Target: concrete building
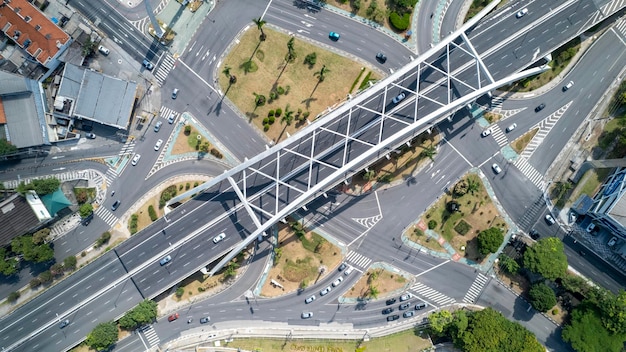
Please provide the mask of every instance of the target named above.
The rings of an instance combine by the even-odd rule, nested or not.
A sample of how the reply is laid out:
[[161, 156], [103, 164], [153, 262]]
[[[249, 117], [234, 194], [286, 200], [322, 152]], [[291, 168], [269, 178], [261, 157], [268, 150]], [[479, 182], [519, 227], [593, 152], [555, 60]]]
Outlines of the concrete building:
[[24, 197], [17, 193], [8, 197], [6, 200], [0, 201], [0, 246], [5, 246], [10, 244], [12, 239], [23, 234], [34, 232], [48, 224], [53, 218], [44, 204], [34, 191], [30, 191]]

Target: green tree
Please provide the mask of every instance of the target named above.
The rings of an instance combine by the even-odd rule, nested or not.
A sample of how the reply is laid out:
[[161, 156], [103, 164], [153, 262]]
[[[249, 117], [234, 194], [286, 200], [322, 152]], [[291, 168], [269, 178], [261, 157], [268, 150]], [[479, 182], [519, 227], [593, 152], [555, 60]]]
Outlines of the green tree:
[[367, 181], [371, 181], [375, 179], [376, 178], [376, 174], [375, 170], [371, 170], [370, 168], [370, 170], [365, 172], [363, 175], [363, 179]]
[[368, 296], [374, 299], [376, 299], [378, 296], [380, 292], [378, 288], [376, 286], [372, 285], [370, 285], [368, 291]]
[[434, 161], [434, 157], [437, 153], [436, 147], [434, 145], [430, 144], [430, 145], [424, 147], [420, 154], [422, 157], [426, 157]]
[[502, 230], [496, 227], [492, 227], [480, 232], [477, 237], [478, 244], [478, 248], [479, 252], [483, 255], [487, 255], [490, 253], [495, 253], [498, 249], [504, 240], [504, 236]]
[[289, 41], [287, 43], [288, 52], [286, 57], [286, 61], [289, 62], [293, 62], [296, 58], [296, 54], [294, 44], [295, 46], [295, 38], [293, 37], [291, 37]]
[[275, 247], [274, 250], [274, 263], [278, 263], [278, 262], [281, 257], [283, 253], [283, 249], [280, 247]]
[[81, 205], [79, 209], [79, 215], [82, 217], [80, 218], [85, 218], [92, 214], [93, 212], [93, 207], [91, 203], [85, 203]]
[[19, 149], [16, 147], [8, 141], [2, 138], [0, 138], [0, 155], [3, 155], [10, 154], [15, 152]]
[[452, 313], [446, 310], [442, 310], [429, 314], [428, 319], [430, 326], [430, 330], [433, 335], [440, 337], [444, 335], [446, 331], [449, 324], [453, 321], [453, 317]]
[[556, 305], [557, 302], [555, 293], [550, 287], [543, 283], [539, 283], [532, 286], [529, 291], [530, 302], [533, 307], [537, 310], [541, 312], [546, 312]]
[[601, 313], [588, 303], [583, 303], [572, 311], [570, 323], [565, 326], [562, 332], [562, 337], [564, 341], [569, 342], [576, 351], [583, 352], [619, 352], [623, 350], [624, 342], [626, 339], [626, 334], [624, 331], [612, 334], [603, 326], [601, 319]]
[[16, 258], [7, 258], [7, 253], [5, 248], [0, 247], [0, 274], [6, 276], [10, 276], [18, 272], [17, 271], [19, 262]]
[[84, 57], [87, 57], [93, 54], [95, 51], [97, 44], [94, 42], [88, 37], [82, 47], [82, 53]]
[[17, 188], [17, 192], [23, 195], [29, 190], [33, 190], [40, 196], [48, 194], [55, 192], [59, 188], [60, 184], [59, 180], [55, 178], [48, 178], [46, 179], [35, 179], [27, 184], [23, 182], [20, 183]]
[[12, 293], [11, 291], [7, 297], [7, 301], [10, 303], [14, 303], [19, 299], [21, 295], [19, 291], [13, 291]]
[[507, 255], [503, 253], [499, 255], [498, 260], [499, 258], [498, 264], [501, 269], [508, 273], [513, 274], [518, 272], [520, 268], [519, 264], [512, 258]]
[[40, 230], [33, 234], [33, 238], [32, 240], [35, 245], [39, 245], [44, 243], [47, 239], [48, 235], [49, 235], [51, 230], [47, 228], [45, 228]]
[[545, 278], [553, 281], [565, 275], [567, 268], [567, 259], [564, 253], [563, 243], [557, 237], [547, 237], [539, 240], [524, 253], [523, 263], [526, 268], [541, 275]]
[[479, 181], [473, 178], [468, 178], [467, 183], [467, 191], [473, 195], [476, 192], [480, 190], [480, 185]]
[[283, 123], [283, 122], [288, 126], [290, 126], [293, 121], [294, 118], [293, 113], [294, 115], [294, 111], [290, 110], [290, 106], [291, 105], [287, 104], [284, 114], [281, 119], [281, 123]]
[[260, 38], [261, 41], [265, 41], [266, 40], [266, 36], [263, 30], [263, 26], [267, 23], [260, 17], [252, 20], [256, 25], [259, 30], [261, 31]]
[[66, 270], [73, 270], [75, 269], [77, 264], [77, 260], [75, 256], [68, 256], [70, 257], [66, 257], [63, 262], [63, 265]]
[[230, 68], [227, 64], [223, 69], [222, 73], [226, 75], [229, 79], [229, 84], [233, 84], [236, 83], [237, 79], [236, 76], [232, 75], [231, 74], [231, 66]]
[[325, 65], [323, 65], [320, 70], [314, 73], [314, 77], [315, 75], [318, 79], [318, 83], [321, 82], [322, 82], [325, 80], [326, 76], [330, 71], [331, 70], [327, 69]]
[[134, 308], [126, 313], [119, 321], [120, 327], [127, 330], [132, 330], [138, 327], [149, 323], [153, 321], [157, 316], [157, 303], [151, 300], [146, 299]]
[[587, 297], [589, 293], [593, 288], [584, 278], [579, 276], [570, 274], [566, 274], [561, 281], [562, 286], [568, 291], [572, 293], [579, 293], [586, 297]]
[[609, 332], [613, 334], [626, 332], [626, 291], [622, 290], [616, 295], [607, 290], [603, 290], [603, 294], [602, 294], [598, 305], [602, 313], [602, 323]]
[[117, 341], [118, 337], [118, 330], [116, 325], [114, 321], [109, 322], [101, 323], [96, 326], [88, 335], [85, 341], [89, 347], [98, 351], [107, 349], [114, 345]]
[[38, 263], [45, 262], [54, 258], [54, 252], [49, 244], [34, 245], [33, 240], [33, 236], [25, 235], [14, 238], [11, 242], [11, 247], [13, 252], [19, 254], [23, 255], [24, 260], [29, 261], [33, 261]]
[[227, 266], [224, 272], [224, 279], [228, 279], [236, 276], [236, 270], [239, 266], [239, 264], [234, 261], [231, 261]]

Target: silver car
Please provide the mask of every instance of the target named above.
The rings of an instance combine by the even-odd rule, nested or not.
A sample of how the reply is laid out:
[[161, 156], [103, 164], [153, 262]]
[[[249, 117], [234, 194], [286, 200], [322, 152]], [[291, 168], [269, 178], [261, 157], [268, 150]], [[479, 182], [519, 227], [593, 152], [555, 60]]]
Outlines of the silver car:
[[311, 312], [302, 312], [301, 316], [303, 320], [304, 319], [308, 319], [312, 317], [313, 317], [313, 313]]
[[311, 296], [306, 299], [305, 298], [305, 303], [308, 304], [312, 302], [317, 298], [315, 297], [317, 296], [313, 295]]
[[327, 294], [331, 291], [331, 286], [329, 286], [320, 291], [320, 296], [323, 296]]
[[403, 92], [401, 93], [392, 99], [392, 101], [394, 104], [398, 104], [401, 101], [406, 97], [406, 94]]

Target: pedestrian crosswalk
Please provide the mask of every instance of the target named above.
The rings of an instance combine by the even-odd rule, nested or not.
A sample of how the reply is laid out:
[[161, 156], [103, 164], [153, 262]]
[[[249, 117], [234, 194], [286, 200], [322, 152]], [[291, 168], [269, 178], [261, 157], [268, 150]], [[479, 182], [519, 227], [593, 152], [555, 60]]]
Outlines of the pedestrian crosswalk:
[[350, 251], [346, 257], [346, 261], [350, 262], [350, 263], [363, 269], [367, 268], [367, 267], [371, 262], [372, 260], [354, 251]]
[[160, 86], [161, 85], [162, 86], [166, 79], [169, 73], [174, 66], [177, 60], [168, 53], [166, 53], [164, 57], [155, 74], [155, 76]]
[[538, 128], [538, 130], [521, 154], [522, 157], [529, 159], [536, 149], [542, 142], [559, 120], [565, 113], [573, 101], [570, 101], [565, 105], [560, 108], [552, 114], [543, 120], [532, 129]]
[[490, 107], [493, 111], [494, 110], [498, 109], [501, 110], [503, 103], [505, 99], [503, 97], [497, 96], [493, 96], [491, 100], [491, 105]]
[[162, 106], [159, 114], [161, 118], [168, 119], [171, 115], [175, 115], [173, 116], [178, 117], [178, 112], [177, 112], [174, 110], [165, 106]]
[[118, 218], [111, 212], [107, 209], [102, 206], [97, 209], [96, 209], [94, 213], [110, 226], [113, 227], [118, 220]]
[[20, 182], [27, 184], [31, 182], [35, 179], [55, 178], [62, 182], [71, 181], [81, 179], [87, 180], [96, 178], [99, 174], [93, 170], [74, 170], [50, 175], [34, 177], [30, 178], [21, 178], [18, 180], [13, 180], [3, 181], [4, 187], [8, 189], [16, 189]]
[[545, 201], [541, 193], [530, 206], [526, 209], [522, 218], [518, 221], [518, 225], [520, 229], [522, 229], [527, 232], [530, 231], [537, 218], [539, 213], [543, 211], [545, 206]]
[[624, 38], [622, 39], [626, 39], [626, 19], [622, 19], [616, 22], [614, 27], [617, 32]]
[[414, 291], [417, 296], [432, 304], [433, 302], [440, 306], [457, 302], [455, 299], [447, 296], [443, 294], [438, 291], [418, 282], [412, 286], [410, 290]]
[[128, 140], [121, 149], [118, 155], [121, 156], [129, 154], [132, 154], [135, 144], [135, 138]]
[[492, 132], [491, 134], [500, 147], [503, 147], [508, 144], [508, 139], [504, 133], [501, 129], [497, 124], [495, 124], [490, 127]]
[[609, 16], [626, 6], [626, 0], [612, 0], [607, 3], [600, 8], [603, 15], [605, 16]]
[[543, 187], [543, 175], [536, 170], [526, 159], [522, 157], [518, 157], [514, 164], [528, 179], [540, 189], [544, 188]]
[[160, 339], [153, 328], [152, 325], [146, 325], [146, 326], [139, 328], [140, 332], [144, 335], [148, 343], [148, 347], [151, 348], [154, 346], [158, 345], [160, 343]]
[[468, 291], [463, 299], [463, 302], [470, 303], [474, 303], [482, 291], [482, 290], [485, 285], [489, 280], [489, 277], [479, 273], [472, 284]]

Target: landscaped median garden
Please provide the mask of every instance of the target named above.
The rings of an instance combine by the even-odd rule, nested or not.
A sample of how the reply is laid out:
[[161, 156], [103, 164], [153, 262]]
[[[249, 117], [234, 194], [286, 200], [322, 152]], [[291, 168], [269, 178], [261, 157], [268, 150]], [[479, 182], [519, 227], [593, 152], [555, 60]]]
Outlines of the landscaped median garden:
[[230, 52], [219, 69], [222, 74], [219, 81], [221, 90], [257, 128], [263, 131], [269, 139], [278, 142], [305, 125], [307, 120], [312, 121], [320, 114], [346, 100], [349, 95], [369, 86], [368, 82], [380, 79], [379, 75], [363, 63], [357, 62], [292, 36], [257, 25], [263, 30], [262, 41], [257, 30], [251, 29], [243, 33], [238, 43]]

